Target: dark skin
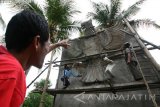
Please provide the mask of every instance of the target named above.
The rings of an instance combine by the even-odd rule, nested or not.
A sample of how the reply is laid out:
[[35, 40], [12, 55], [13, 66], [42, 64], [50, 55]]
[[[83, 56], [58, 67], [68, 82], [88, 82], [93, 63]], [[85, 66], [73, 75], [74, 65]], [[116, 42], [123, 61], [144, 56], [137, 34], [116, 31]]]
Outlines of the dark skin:
[[49, 40], [50, 42], [50, 39], [44, 43], [43, 47], [40, 42], [40, 36], [38, 35], [36, 36], [35, 36], [32, 42], [27, 48], [22, 51], [18, 53], [13, 50], [11, 51], [10, 49], [9, 52], [19, 61], [23, 68], [25, 70], [29, 69], [32, 65], [38, 68], [41, 68], [45, 57], [48, 53], [56, 48], [61, 46], [65, 48], [67, 48], [67, 47], [71, 45], [69, 43], [68, 45], [68, 40], [63, 40], [57, 43], [53, 44], [50, 45]]

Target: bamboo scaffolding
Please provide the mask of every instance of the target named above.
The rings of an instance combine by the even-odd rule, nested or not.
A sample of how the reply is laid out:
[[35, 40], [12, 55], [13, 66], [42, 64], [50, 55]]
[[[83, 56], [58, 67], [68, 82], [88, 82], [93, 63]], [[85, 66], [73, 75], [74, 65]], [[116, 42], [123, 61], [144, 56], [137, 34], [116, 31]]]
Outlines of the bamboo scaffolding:
[[160, 72], [160, 65], [157, 63], [148, 50], [140, 39], [140, 37], [137, 32], [133, 29], [127, 20], [128, 19], [123, 18], [123, 20], [126, 24], [133, 34], [136, 34], [134, 35], [133, 35], [135, 39], [136, 39], [138, 43], [141, 47], [142, 49], [145, 53], [149, 60], [153, 65], [156, 69], [156, 70]]
[[63, 62], [72, 61], [81, 60], [89, 58], [98, 56], [104, 54], [115, 52], [122, 51], [121, 49], [117, 49], [117, 50], [106, 51], [106, 52], [96, 54], [85, 56], [80, 57], [76, 58], [72, 58], [64, 60], [59, 61], [55, 61], [47, 63], [44, 64], [47, 65], [51, 63], [56, 63]]
[[[41, 73], [37, 75], [37, 77], [35, 77], [35, 79], [32, 80], [32, 82], [26, 87], [29, 88], [34, 83], [34, 81], [36, 81], [39, 78], [39, 76], [41, 76], [44, 72], [49, 67], [49, 65], [46, 66], [46, 68], [44, 68], [44, 70], [43, 69]], [[79, 59], [82, 59], [85, 58], [85, 57], [82, 58], [82, 57], [76, 59], [75, 57], [74, 59], [70, 59], [70, 60], [61, 60], [61, 61], [54, 61], [54, 62], [52, 62], [54, 64], [59, 62], [68, 62], [68, 61], [74, 61]], [[124, 54], [120, 53], [120, 54], [112, 55], [112, 56], [108, 56], [108, 58], [114, 58], [114, 57], [122, 56]], [[61, 64], [59, 65], [57, 64], [57, 65], [53, 65], [52, 67], [59, 67], [59, 66], [64, 66], [65, 64], [73, 64], [73, 63], [65, 63], [65, 64]], [[150, 47], [150, 48], [148, 48], [148, 50], [158, 49], [154, 47]], [[137, 49], [135, 51], [140, 51], [141, 49]], [[121, 51], [121, 50], [118, 50]], [[115, 52], [117, 52], [115, 51]], [[104, 53], [103, 53], [104, 54]], [[47, 63], [48, 64], [48, 63]]]
[[[109, 93], [113, 91], [113, 89], [117, 92], [133, 91], [142, 90], [146, 90], [146, 86], [145, 86], [144, 82], [133, 82], [131, 83], [115, 84], [114, 85], [111, 90], [111, 87], [108, 85], [105, 86], [107, 87], [95, 88], [91, 88], [75, 89], [47, 89], [47, 93], [52, 94], [50, 95], [63, 94], [74, 94], [87, 93], [85, 94], [90, 93]], [[157, 82], [152, 81], [148, 82], [148, 83], [150, 87], [151, 88], [153, 89], [160, 88], [160, 82]]]
[[[123, 20], [131, 31], [131, 32], [135, 34], [135, 35], [132, 36], [136, 39], [138, 43], [141, 47], [148, 58], [149, 60], [153, 65], [157, 71], [160, 71], [160, 65], [158, 65], [158, 64], [154, 59], [150, 53], [147, 48], [144, 44], [140, 39], [140, 36], [138, 34], [132, 27], [129, 23], [127, 19], [125, 19], [122, 15]], [[150, 87], [148, 82], [147, 82], [142, 70], [139, 62], [137, 58], [137, 56], [136, 58], [138, 65], [139, 68], [143, 78], [144, 84], [146, 87], [147, 91], [149, 95], [153, 95], [152, 90], [151, 92], [151, 87]], [[151, 98], [151, 99], [153, 103], [154, 107], [158, 107], [158, 105], [155, 99], [153, 98]], [[135, 51], [134, 54], [136, 56]]]

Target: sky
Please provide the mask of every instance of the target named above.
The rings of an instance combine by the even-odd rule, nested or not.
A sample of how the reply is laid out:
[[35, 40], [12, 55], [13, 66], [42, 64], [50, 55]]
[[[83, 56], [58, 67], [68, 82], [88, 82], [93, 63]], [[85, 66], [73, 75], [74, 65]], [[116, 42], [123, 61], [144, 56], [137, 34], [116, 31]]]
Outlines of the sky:
[[[160, 25], [160, 12], [159, 14], [160, 6], [160, 0], [146, 0], [144, 4], [141, 7], [141, 8], [140, 12], [133, 17], [135, 19], [151, 19]], [[92, 8], [91, 1], [98, 2], [109, 3], [108, 0], [74, 0], [76, 8], [81, 11], [81, 13], [74, 15], [73, 19], [76, 20], [78, 20], [82, 22], [88, 20], [86, 17], [87, 13], [92, 11]], [[160, 30], [156, 29], [152, 27], [140, 27], [138, 30], [139, 35], [146, 40], [160, 46]], [[18, 12], [13, 9], [10, 9], [9, 6], [5, 5], [0, 5], [0, 12], [6, 23], [7, 24], [10, 19], [13, 15], [17, 13]], [[32, 67], [26, 79], [28, 84], [38, 75], [40, 71], [37, 68], [33, 67]], [[52, 72], [51, 73], [50, 78], [52, 85], [51, 89], [55, 87], [58, 74], [58, 68], [52, 68]], [[137, 1], [137, 0], [123, 0], [122, 9], [126, 9]], [[158, 50], [152, 50], [151, 53], [158, 63], [160, 64], [160, 54], [159, 56], [160, 51]], [[42, 78], [46, 78], [47, 71], [37, 80], [38, 81]], [[73, 33], [71, 37], [71, 38], [75, 38], [79, 36], [78, 35], [77, 33]], [[48, 56], [47, 54], [45, 61], [43, 62], [48, 62], [50, 57], [50, 53]], [[36, 0], [39, 4], [44, 5], [43, 0]], [[0, 35], [3, 35], [5, 31], [0, 28]], [[33, 85], [26, 91], [28, 92], [33, 89]], [[96, 24], [97, 23], [93, 22], [93, 25], [96, 26]], [[57, 60], [61, 60], [59, 56]], [[61, 53], [57, 53], [58, 56]], [[42, 69], [44, 69], [45, 65], [44, 66]]]

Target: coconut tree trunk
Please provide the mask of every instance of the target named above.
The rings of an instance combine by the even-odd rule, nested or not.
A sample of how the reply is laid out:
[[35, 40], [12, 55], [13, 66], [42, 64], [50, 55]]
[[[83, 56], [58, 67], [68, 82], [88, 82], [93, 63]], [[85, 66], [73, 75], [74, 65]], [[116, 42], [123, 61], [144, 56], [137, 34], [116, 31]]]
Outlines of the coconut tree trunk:
[[135, 34], [136, 35], [133, 35], [143, 50], [152, 64], [153, 64], [157, 71], [158, 70], [160, 73], [160, 66], [155, 60], [150, 53], [144, 44], [140, 39], [138, 34], [132, 27], [127, 20], [128, 19], [123, 18], [124, 21], [128, 27], [131, 31], [131, 32]]
[[[44, 99], [46, 91], [47, 87], [48, 89], [47, 85], [48, 87], [48, 82], [51, 70], [52, 66], [52, 63], [51, 63], [50, 64], [49, 66], [47, 75], [45, 83], [43, 88], [43, 92], [42, 93], [40, 102], [39, 107], [44, 107]], [[52, 62], [55, 51], [54, 50], [51, 52], [51, 57], [49, 61]]]

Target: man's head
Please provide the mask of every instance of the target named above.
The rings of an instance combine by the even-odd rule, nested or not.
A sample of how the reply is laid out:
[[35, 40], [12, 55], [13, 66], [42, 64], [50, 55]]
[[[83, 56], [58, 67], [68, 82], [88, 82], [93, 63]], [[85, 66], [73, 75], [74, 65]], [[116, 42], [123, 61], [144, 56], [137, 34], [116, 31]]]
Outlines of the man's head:
[[5, 35], [5, 40], [7, 49], [11, 52], [18, 53], [26, 52], [26, 50], [30, 50], [28, 51], [27, 51], [29, 55], [29, 59], [28, 63], [39, 68], [42, 67], [45, 55], [46, 55], [49, 49], [49, 41], [48, 43], [49, 37], [49, 31], [47, 22], [44, 17], [43, 17], [36, 13], [32, 11], [27, 10], [23, 10], [23, 11], [19, 13], [12, 17], [8, 24]]
[[128, 42], [124, 43], [123, 49], [124, 48], [125, 49], [130, 47], [130, 43]]
[[69, 67], [66, 63], [64, 66], [64, 69], [69, 70], [71, 69]]

